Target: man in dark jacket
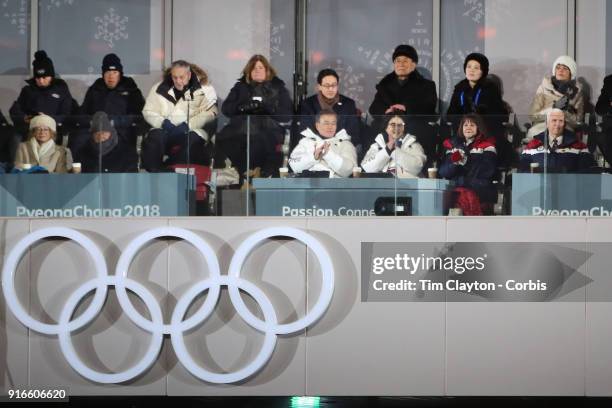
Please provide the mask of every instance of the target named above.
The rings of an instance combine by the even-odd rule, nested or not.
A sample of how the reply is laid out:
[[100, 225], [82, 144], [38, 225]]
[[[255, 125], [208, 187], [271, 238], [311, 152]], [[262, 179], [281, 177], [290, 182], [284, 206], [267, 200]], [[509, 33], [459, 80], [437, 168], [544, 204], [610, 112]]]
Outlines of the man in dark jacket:
[[597, 114], [602, 116], [603, 121], [602, 126], [602, 133], [597, 135], [597, 143], [607, 162], [612, 164], [612, 143], [610, 139], [612, 136], [612, 75], [605, 77], [603, 86], [595, 108]]
[[9, 125], [2, 112], [0, 110], [0, 173], [10, 170], [12, 167], [19, 140], [14, 137], [14, 132], [13, 127]]
[[71, 114], [73, 110], [73, 99], [65, 81], [55, 77], [55, 72], [52, 60], [47, 56], [46, 51], [36, 51], [33, 63], [33, 77], [25, 81], [27, 85], [23, 87], [19, 96], [10, 109], [9, 113], [19, 135], [23, 138], [27, 135], [31, 118], [40, 114], [52, 116], [60, 128], [57, 133], [61, 138], [61, 127]]
[[81, 107], [80, 123], [82, 128], [76, 137], [70, 139], [69, 146], [75, 156], [75, 160], [80, 160], [78, 153], [87, 142], [91, 133], [89, 126], [90, 119], [97, 112], [105, 112], [111, 121], [122, 143], [128, 150], [133, 159], [137, 163], [136, 148], [136, 139], [138, 132], [142, 130], [142, 110], [144, 106], [144, 98], [135, 81], [130, 77], [124, 76], [122, 63], [117, 55], [112, 53], [105, 56], [102, 63], [102, 77], [97, 79], [88, 89]]
[[575, 134], [565, 128], [565, 112], [557, 108], [553, 108], [548, 114], [546, 120], [547, 130], [535, 136], [523, 150], [520, 157], [520, 170], [525, 171], [530, 171], [531, 167], [535, 166], [548, 172], [575, 173], [582, 172], [594, 166], [595, 164], [594, 160], [586, 145], [577, 139]]
[[360, 117], [353, 99], [347, 97], [339, 93], [339, 77], [335, 70], [329, 68], [319, 71], [317, 78], [317, 94], [311, 96], [305, 99], [300, 105], [299, 116], [298, 120], [300, 121], [299, 131], [300, 133], [306, 129], [315, 129], [315, 116], [322, 110], [332, 110], [337, 113], [337, 130], [345, 130], [351, 138], [352, 143], [356, 146], [361, 145], [360, 132]]
[[416, 69], [418, 62], [418, 55], [413, 46], [403, 44], [396, 47], [393, 56], [394, 71], [383, 78], [376, 86], [377, 92], [369, 110], [374, 119], [372, 124], [374, 136], [383, 130], [383, 115], [398, 111], [414, 117], [406, 123], [411, 123], [411, 129], [407, 129], [408, 132], [415, 135], [418, 141], [423, 147], [428, 157], [428, 162], [435, 160], [436, 139], [432, 128], [427, 125], [429, 121], [436, 120], [431, 116], [436, 115], [437, 95], [434, 81], [425, 79]]

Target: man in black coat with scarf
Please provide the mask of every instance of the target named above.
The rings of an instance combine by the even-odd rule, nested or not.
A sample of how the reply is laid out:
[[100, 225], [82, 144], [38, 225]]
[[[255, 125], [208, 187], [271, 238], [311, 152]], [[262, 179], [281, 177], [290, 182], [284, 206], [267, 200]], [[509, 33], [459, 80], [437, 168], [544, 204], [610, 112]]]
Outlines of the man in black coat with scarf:
[[372, 124], [373, 136], [383, 131], [384, 115], [399, 111], [413, 117], [406, 122], [411, 125], [407, 132], [416, 136], [417, 140], [423, 147], [428, 158], [428, 163], [435, 160], [436, 138], [433, 129], [427, 123], [436, 119], [437, 94], [434, 82], [423, 77], [416, 69], [418, 62], [418, 55], [413, 46], [403, 44], [396, 47], [392, 56], [394, 67], [394, 71], [383, 78], [376, 86], [377, 92], [369, 110], [374, 119]]

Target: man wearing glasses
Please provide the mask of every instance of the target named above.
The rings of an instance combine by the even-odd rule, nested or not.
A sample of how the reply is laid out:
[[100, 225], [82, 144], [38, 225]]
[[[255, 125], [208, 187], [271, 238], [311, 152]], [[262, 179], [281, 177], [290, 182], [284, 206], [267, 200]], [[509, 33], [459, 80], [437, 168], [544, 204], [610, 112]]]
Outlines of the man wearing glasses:
[[344, 129], [355, 146], [361, 145], [360, 132], [360, 114], [358, 111], [354, 100], [339, 93], [339, 76], [335, 70], [328, 68], [320, 71], [317, 76], [317, 93], [307, 98], [302, 102], [299, 112], [300, 131], [310, 128], [315, 129], [315, 115], [324, 110], [330, 110], [336, 112], [338, 118], [337, 129], [341, 130]]

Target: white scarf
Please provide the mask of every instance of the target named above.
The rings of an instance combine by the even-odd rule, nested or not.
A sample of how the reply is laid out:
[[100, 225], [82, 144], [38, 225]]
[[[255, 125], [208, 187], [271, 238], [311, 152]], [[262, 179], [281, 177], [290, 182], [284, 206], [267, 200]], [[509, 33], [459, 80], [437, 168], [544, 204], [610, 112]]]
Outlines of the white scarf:
[[39, 165], [43, 165], [43, 162], [47, 164], [55, 150], [55, 143], [52, 138], [45, 142], [41, 145], [33, 136], [30, 140], [30, 142], [36, 161]]

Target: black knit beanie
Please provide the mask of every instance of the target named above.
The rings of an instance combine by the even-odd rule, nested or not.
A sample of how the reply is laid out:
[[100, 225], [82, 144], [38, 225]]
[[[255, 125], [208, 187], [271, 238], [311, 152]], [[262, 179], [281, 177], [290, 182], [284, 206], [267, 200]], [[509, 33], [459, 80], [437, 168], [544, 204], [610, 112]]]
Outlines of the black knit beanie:
[[47, 55], [45, 51], [41, 50], [34, 53], [33, 70], [33, 77], [37, 78], [50, 76], [54, 78], [55, 74], [53, 63], [51, 59]]
[[489, 68], [489, 61], [487, 57], [483, 54], [479, 53], [471, 53], [465, 58], [464, 65], [464, 74], [466, 69], [467, 65], [470, 60], [473, 60], [479, 63], [482, 73], [482, 79], [483, 79], [488, 76]]
[[120, 72], [123, 73], [123, 67], [120, 59], [116, 54], [112, 53], [111, 53], [106, 55], [103, 59], [102, 66], [102, 73], [107, 72], [105, 71], [115, 70]]

